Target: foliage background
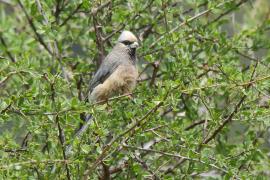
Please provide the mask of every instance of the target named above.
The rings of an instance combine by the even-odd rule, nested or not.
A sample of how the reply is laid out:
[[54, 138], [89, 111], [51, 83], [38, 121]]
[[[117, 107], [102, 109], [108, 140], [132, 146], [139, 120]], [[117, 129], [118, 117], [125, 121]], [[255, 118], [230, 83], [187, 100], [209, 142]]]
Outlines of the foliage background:
[[[256, 178], [267, 179], [270, 174], [269, 102], [270, 24], [270, 2], [266, 0], [186, 0], [182, 1], [172, 0], [117, 0], [109, 1], [27, 0], [0, 0], [0, 130], [0, 179], [79, 179], [84, 178], [99, 179], [127, 179], [218, 178]], [[123, 29], [131, 30], [141, 39], [138, 53], [140, 77], [132, 100], [125, 96], [113, 98], [109, 101], [109, 105], [93, 105], [83, 102], [88, 83], [101, 61], [112, 48]], [[91, 113], [93, 116], [86, 131], [78, 138], [74, 138], [75, 130], [85, 123], [80, 113]], [[65, 150], [72, 143], [72, 154], [67, 154]]]

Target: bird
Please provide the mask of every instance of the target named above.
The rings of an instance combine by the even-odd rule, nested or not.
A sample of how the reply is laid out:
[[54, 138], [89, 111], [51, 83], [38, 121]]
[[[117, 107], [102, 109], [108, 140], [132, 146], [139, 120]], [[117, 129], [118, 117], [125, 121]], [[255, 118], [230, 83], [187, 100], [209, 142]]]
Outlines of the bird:
[[135, 88], [138, 75], [138, 71], [136, 65], [137, 59], [136, 54], [136, 50], [139, 45], [137, 37], [130, 31], [124, 30], [120, 35], [115, 46], [114, 46], [109, 54], [105, 57], [97, 71], [94, 75], [92, 79], [89, 84], [88, 95], [88, 102], [94, 102], [107, 101], [111, 97], [118, 95], [128, 94], [132, 92]]
[[[136, 36], [130, 31], [124, 30], [120, 35], [115, 46], [114, 46], [109, 54], [105, 57], [100, 66], [94, 75], [89, 84], [85, 99], [85, 102], [96, 103], [104, 101], [106, 102], [109, 98], [115, 95], [128, 94], [132, 92], [135, 88], [138, 75], [138, 71], [136, 65], [137, 59], [136, 54], [136, 50], [139, 46], [138, 40]], [[75, 135], [73, 139], [80, 137], [88, 128], [92, 121], [93, 115], [85, 113], [81, 113], [81, 118], [84, 122], [76, 131]], [[72, 153], [73, 145], [71, 142], [66, 148], [65, 152], [68, 156]]]

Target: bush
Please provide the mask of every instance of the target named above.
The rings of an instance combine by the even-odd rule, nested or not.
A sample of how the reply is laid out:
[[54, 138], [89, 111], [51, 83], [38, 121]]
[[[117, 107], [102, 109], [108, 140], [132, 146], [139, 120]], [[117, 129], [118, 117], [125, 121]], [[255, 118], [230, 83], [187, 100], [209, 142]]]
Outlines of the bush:
[[[270, 43], [269, 39], [270, 21], [270, 3], [266, 0], [250, 1], [246, 0], [184, 1], [165, 0], [107, 1], [65, 1], [61, 0], [53, 1], [1, 0], [0, 5], [0, 64], [0, 85], [1, 89], [0, 112], [0, 175], [1, 179], [82, 179], [107, 179], [111, 178], [124, 179], [218, 178], [235, 179], [258, 178], [267, 179], [269, 172], [269, 81]], [[132, 100], [126, 95], [112, 98], [107, 104], [95, 104], [85, 103], [85, 96], [90, 80], [100, 63], [116, 42], [120, 32], [125, 29], [134, 32], [141, 40], [138, 52], [138, 66], [140, 75], [136, 89], [132, 95]], [[85, 117], [86, 113], [92, 115], [88, 121]]]

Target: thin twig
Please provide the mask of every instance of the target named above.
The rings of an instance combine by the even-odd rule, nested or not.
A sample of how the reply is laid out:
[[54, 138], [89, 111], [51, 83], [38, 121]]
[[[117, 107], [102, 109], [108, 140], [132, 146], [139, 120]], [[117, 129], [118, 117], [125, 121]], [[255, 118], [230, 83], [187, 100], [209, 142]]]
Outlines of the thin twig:
[[[62, 149], [62, 153], [64, 160], [68, 160], [65, 149], [65, 137], [63, 128], [61, 127], [60, 120], [58, 114], [55, 117], [55, 122], [57, 126], [58, 132], [58, 138]], [[51, 92], [51, 102], [52, 108], [56, 110], [56, 100], [55, 83], [55, 79], [54, 79], [51, 81], [45, 74], [44, 77], [48, 82], [50, 84]], [[66, 162], [65, 166], [66, 172], [66, 176], [68, 180], [72, 179], [71, 178], [70, 170], [68, 165]]]
[[193, 161], [198, 162], [202, 164], [204, 164], [214, 168], [221, 171], [225, 173], [229, 173], [228, 172], [226, 169], [219, 167], [214, 164], [210, 164], [202, 160], [193, 158], [189, 158], [189, 157], [178, 154], [174, 154], [162, 151], [155, 150], [151, 149], [146, 149], [138, 147], [126, 145], [122, 145], [127, 148], [135, 149], [143, 151], [155, 153], [163, 155], [172, 157], [177, 158]]
[[154, 69], [153, 70], [152, 77], [150, 83], [150, 87], [154, 85], [156, 79], [160, 64], [160, 61], [157, 61], [152, 64], [152, 65]]
[[5, 51], [7, 55], [10, 59], [12, 62], [16, 62], [15, 58], [13, 56], [9, 50], [8, 51], [8, 47], [3, 37], [1, 31], [0, 34], [0, 40], [5, 49]]
[[79, 163], [81, 162], [69, 161], [71, 160], [55, 159], [49, 159], [45, 160], [32, 160], [21, 162], [14, 163], [6, 165], [1, 165], [0, 168], [1, 170], [5, 170], [18, 167], [19, 166], [27, 165], [38, 164], [52, 164], [59, 163], [70, 164], [75, 163]]
[[138, 126], [153, 113], [156, 112], [163, 103], [163, 101], [161, 101], [154, 107], [145, 114], [142, 118], [137, 121], [129, 128], [122, 133], [117, 136], [117, 137], [113, 139], [103, 148], [102, 152], [95, 161], [84, 173], [84, 179], [87, 179], [88, 177], [92, 172], [100, 163], [105, 157], [106, 156], [108, 151], [109, 151], [113, 144], [119, 140], [127, 134], [132, 131]]
[[75, 9], [75, 10], [70, 13], [66, 19], [64, 19], [64, 21], [59, 25], [60, 27], [65, 25], [74, 15], [75, 14], [79, 11], [82, 6], [83, 3], [80, 3]]
[[[60, 124], [59, 120], [59, 116], [57, 114], [56, 119], [56, 120], [58, 131], [58, 136], [62, 149], [63, 158], [66, 160], [68, 160], [67, 157], [65, 150], [65, 137], [64, 132]], [[67, 163], [65, 163], [67, 178], [69, 180], [71, 180], [71, 176], [69, 167]]]
[[[205, 146], [202, 145], [207, 144], [216, 137], [227, 124], [231, 122], [233, 118], [238, 112], [241, 106], [247, 97], [247, 96], [248, 95], [244, 94], [235, 106], [233, 111], [222, 123], [210, 136], [210, 137], [204, 139], [202, 143], [198, 145], [198, 152], [202, 150]], [[252, 85], [253, 84], [256, 70], [259, 60], [257, 60], [257, 61], [252, 72], [249, 82], [241, 84], [245, 87], [245, 90], [249, 90]], [[173, 169], [174, 169], [185, 162], [188, 159], [181, 158], [173, 167], [166, 170], [165, 173], [168, 173], [173, 171]], [[259, 78], [257, 79], [262, 80], [262, 78]]]
[[25, 8], [21, 2], [20, 0], [17, 0], [19, 4], [19, 5], [23, 11], [26, 17], [28, 22], [34, 33], [35, 34], [38, 41], [47, 51], [49, 54], [53, 55], [53, 53], [48, 47], [42, 37], [37, 31], [36, 26], [35, 26], [33, 21], [31, 17], [28, 14]]
[[[221, 125], [214, 131], [210, 137], [206, 138], [203, 142], [203, 144], [207, 144], [208, 143], [215, 138], [218, 133], [230, 122], [232, 121], [232, 119], [237, 112], [238, 112], [240, 107], [243, 103], [247, 97], [247, 96], [245, 93], [234, 108], [233, 112], [224, 120], [226, 121], [223, 121]], [[252, 82], [254, 78], [256, 69], [258, 64], [258, 61], [257, 61], [254, 67], [250, 80], [250, 82]], [[251, 87], [252, 83], [249, 83], [246, 87], [245, 89], [247, 90]]]
[[166, 36], [176, 31], [181, 27], [188, 24], [189, 23], [199, 18], [200, 17], [205, 15], [217, 8], [222, 6], [226, 3], [233, 1], [231, 0], [221, 3], [214, 7], [204, 11], [192, 17], [181, 23], [172, 29], [168, 32], [161, 36], [149, 46], [150, 49], [154, 47], [158, 42], [165, 38], [165, 36]]
[[241, 0], [241, 1], [237, 3], [234, 7], [229, 9], [221, 14], [216, 18], [210, 22], [205, 25], [206, 26], [207, 26], [219, 20], [223, 17], [230, 13], [237, 8], [246, 2], [248, 2], [248, 0]]
[[199, 120], [201, 121], [197, 121], [185, 128], [185, 131], [187, 131], [191, 129], [192, 129], [198, 125], [202, 124], [206, 121], [204, 120]]
[[[69, 74], [63, 65], [62, 60], [62, 56], [59, 51], [58, 47], [58, 43], [56, 39], [54, 39], [53, 44], [52, 46], [51, 43], [48, 43], [48, 47], [52, 53], [53, 54], [51, 54], [53, 58], [55, 57], [59, 63], [63, 74], [64, 78], [69, 82], [71, 78]], [[47, 17], [46, 16], [44, 12], [41, 4], [39, 0], [36, 0], [36, 2], [38, 9], [44, 20], [44, 25], [49, 26], [49, 22]]]
[[0, 87], [4, 86], [7, 81], [14, 75], [24, 73], [29, 73], [29, 72], [22, 70], [18, 71], [15, 71], [8, 73], [6, 77], [3, 78], [0, 82]]

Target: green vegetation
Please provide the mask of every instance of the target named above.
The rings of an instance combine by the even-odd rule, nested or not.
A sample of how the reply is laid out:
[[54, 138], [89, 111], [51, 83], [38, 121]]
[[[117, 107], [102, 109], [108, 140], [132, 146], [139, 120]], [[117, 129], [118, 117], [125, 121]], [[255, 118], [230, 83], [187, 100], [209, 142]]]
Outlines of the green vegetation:
[[[270, 64], [270, 2], [266, 0], [128, 0], [80, 0], [76, 1], [60, 0], [18, 0], [14, 1], [0, 0], [0, 179], [110, 179], [190, 179], [194, 178], [235, 179], [267, 179], [270, 175], [270, 134], [269, 130]], [[138, 66], [140, 74], [137, 86], [131, 98], [127, 96], [114, 97], [104, 104], [91, 104], [84, 101], [89, 82], [101, 61], [115, 44], [120, 33], [124, 29], [132, 31], [141, 40], [138, 52]], [[80, 136], [75, 137], [76, 130], [85, 123], [82, 114], [92, 114], [91, 123]], [[70, 153], [66, 151], [67, 147], [72, 147]]]

